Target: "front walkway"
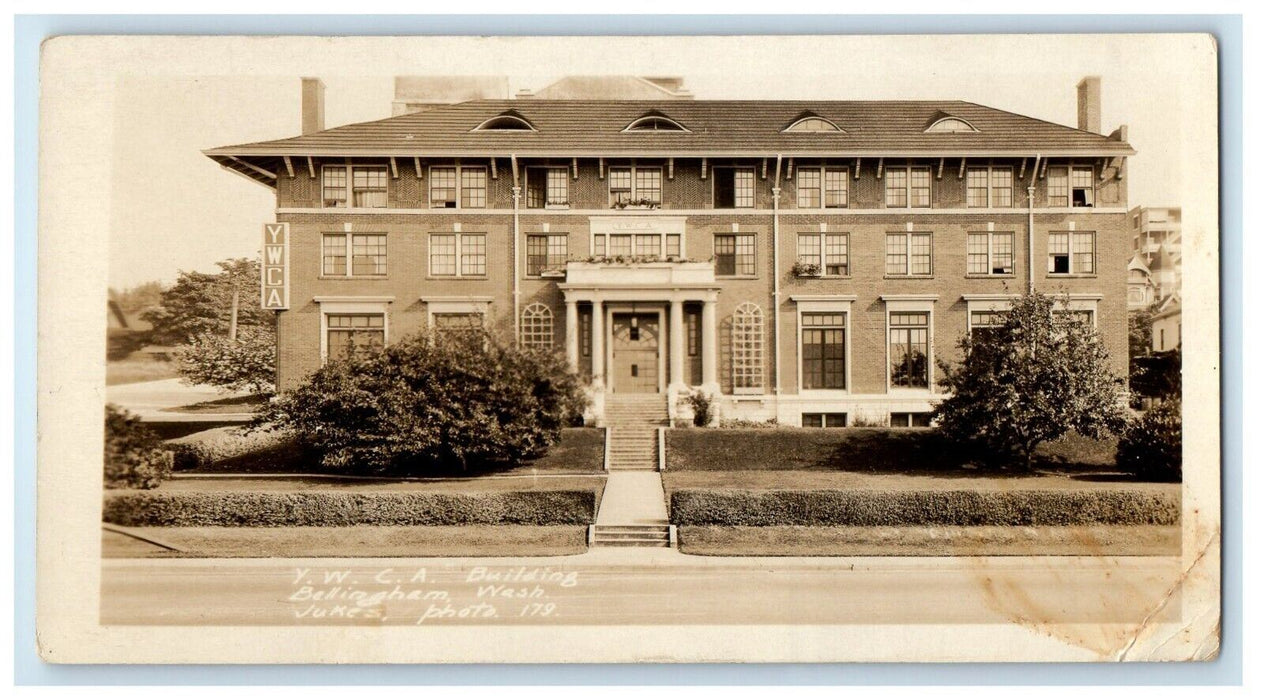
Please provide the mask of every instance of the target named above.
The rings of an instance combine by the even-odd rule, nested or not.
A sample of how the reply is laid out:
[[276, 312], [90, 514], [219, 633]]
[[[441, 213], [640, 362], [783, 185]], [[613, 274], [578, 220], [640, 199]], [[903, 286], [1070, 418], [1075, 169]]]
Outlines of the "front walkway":
[[663, 481], [657, 471], [612, 471], [608, 476], [595, 523], [599, 526], [610, 525], [667, 525], [668, 513], [664, 495]]

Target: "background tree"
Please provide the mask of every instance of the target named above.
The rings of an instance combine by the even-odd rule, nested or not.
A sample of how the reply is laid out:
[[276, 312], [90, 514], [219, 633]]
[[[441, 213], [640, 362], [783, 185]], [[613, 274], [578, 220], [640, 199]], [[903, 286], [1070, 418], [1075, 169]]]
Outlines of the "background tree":
[[1132, 421], [1117, 446], [1116, 463], [1120, 469], [1144, 480], [1178, 482], [1182, 480], [1182, 417], [1180, 394], [1167, 398], [1148, 410], [1138, 419]]
[[121, 290], [109, 289], [110, 298], [118, 303], [123, 312], [131, 314], [146, 310], [160, 305], [164, 289], [162, 283], [158, 281], [149, 281]]
[[1001, 327], [976, 339], [965, 337], [958, 343], [964, 359], [958, 367], [941, 360], [942, 386], [952, 395], [935, 406], [934, 417], [940, 429], [949, 437], [971, 443], [994, 459], [1012, 461], [1015, 457], [1028, 469], [1034, 452], [1041, 443], [1058, 438], [1073, 430], [1093, 439], [1120, 432], [1126, 424], [1126, 412], [1120, 400], [1124, 382], [1110, 369], [1109, 356], [1096, 331], [1074, 313], [1068, 312], [1066, 301], [1033, 292], [1014, 301], [1010, 310], [1001, 315]]
[[1128, 312], [1129, 348], [1129, 358], [1136, 358], [1150, 354], [1152, 343], [1152, 324], [1155, 311], [1157, 307], [1157, 303], [1143, 309], [1132, 310]]
[[518, 348], [478, 329], [459, 333], [420, 334], [405, 338], [379, 351], [351, 353], [347, 359], [330, 362], [314, 373], [304, 385], [268, 404], [257, 417], [254, 425], [288, 431], [305, 447], [314, 448], [325, 466], [346, 471], [408, 475], [438, 475], [504, 467], [543, 455], [587, 404], [581, 382], [559, 355], [549, 351]]
[[234, 293], [237, 297], [237, 327], [260, 326], [275, 328], [275, 313], [263, 310], [258, 301], [260, 286], [260, 260], [247, 258], [237, 258], [218, 262], [219, 273], [206, 273], [194, 271], [182, 271], [174, 285], [162, 292], [160, 306], [149, 310], [141, 316], [152, 325], [151, 342], [164, 345], [180, 345], [204, 334], [229, 335], [232, 316]]

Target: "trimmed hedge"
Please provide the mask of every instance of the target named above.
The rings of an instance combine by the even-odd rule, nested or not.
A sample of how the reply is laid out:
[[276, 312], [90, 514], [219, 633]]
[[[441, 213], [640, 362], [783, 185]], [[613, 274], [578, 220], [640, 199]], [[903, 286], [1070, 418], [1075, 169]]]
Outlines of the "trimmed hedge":
[[230, 459], [265, 451], [274, 451], [284, 448], [297, 449], [291, 437], [276, 431], [258, 431], [246, 432], [239, 426], [216, 428], [170, 440], [166, 443], [175, 453], [174, 468], [178, 471], [188, 471], [208, 468]]
[[[957, 469], [971, 462], [971, 455], [933, 428], [910, 429], [862, 428], [830, 429], [780, 427], [770, 430], [728, 429], [675, 429], [666, 431], [666, 470], [798, 470], [905, 471], [911, 468], [932, 471]], [[1114, 442], [1091, 440], [1073, 434], [1039, 447], [1036, 461], [1114, 467]]]
[[279, 493], [261, 492], [230, 493], [186, 492], [129, 492], [106, 496], [103, 518], [105, 522], [125, 526], [226, 526], [259, 527], [373, 525], [390, 526], [421, 526], [474, 524], [585, 525], [593, 522], [596, 509], [595, 491], [559, 490], [456, 494], [404, 492], [365, 493], [316, 492]]
[[789, 525], [870, 526], [944, 525], [961, 526], [1061, 526], [1099, 524], [1104, 525], [1176, 525], [1180, 520], [1179, 495], [1123, 490], [1065, 491], [895, 491], [829, 490], [793, 491], [698, 490], [688, 489], [672, 492], [670, 499], [671, 522], [678, 525], [731, 525], [754, 526]]

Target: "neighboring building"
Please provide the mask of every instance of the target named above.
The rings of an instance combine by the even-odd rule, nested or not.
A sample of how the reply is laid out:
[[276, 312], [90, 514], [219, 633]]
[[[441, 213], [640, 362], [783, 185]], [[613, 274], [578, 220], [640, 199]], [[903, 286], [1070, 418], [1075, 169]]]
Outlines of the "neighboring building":
[[1129, 311], [1135, 311], [1147, 309], [1156, 302], [1157, 295], [1152, 275], [1143, 255], [1139, 252], [1134, 252], [1128, 263], [1127, 293]]
[[693, 94], [683, 87], [683, 77], [648, 77], [624, 75], [610, 76], [568, 76], [538, 90], [520, 90], [516, 97], [524, 99], [553, 100], [666, 100], [693, 99]]
[[507, 76], [397, 76], [394, 80], [394, 99], [392, 105], [393, 116], [424, 111], [438, 106], [474, 100], [489, 99], [504, 99], [509, 97], [509, 84]]
[[376, 347], [419, 329], [485, 326], [527, 344], [557, 348], [592, 382], [593, 416], [601, 421], [607, 393], [663, 393], [674, 411], [676, 395], [697, 388], [716, 394], [721, 416], [830, 426], [876, 420], [922, 425], [939, 393], [939, 359], [954, 359], [961, 335], [987, 325], [1023, 288], [1069, 294], [1072, 311], [1098, 326], [1120, 376], [1128, 369], [1126, 273], [1129, 256], [1126, 157], [1133, 154], [1124, 129], [1100, 135], [1100, 81], [1081, 82], [1079, 130], [962, 101], [701, 101], [478, 100], [276, 141], [210, 149], [209, 158], [276, 191], [276, 220], [290, 227], [290, 305], [278, 317], [279, 387], [292, 388], [329, 357]]
[[1162, 352], [1179, 348], [1181, 344], [1181, 301], [1180, 294], [1176, 293], [1164, 299], [1159, 306], [1151, 320], [1152, 344], [1152, 350], [1156, 352]]
[[1154, 300], [1159, 300], [1180, 291], [1181, 279], [1181, 209], [1177, 207], [1135, 207], [1128, 212], [1133, 248], [1148, 268], [1151, 281], [1155, 289]]

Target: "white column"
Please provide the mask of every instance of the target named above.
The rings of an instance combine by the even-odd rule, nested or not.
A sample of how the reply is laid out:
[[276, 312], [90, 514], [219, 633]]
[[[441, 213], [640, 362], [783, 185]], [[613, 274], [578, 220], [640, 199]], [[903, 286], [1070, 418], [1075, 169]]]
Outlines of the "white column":
[[717, 348], [716, 301], [706, 301], [703, 305], [701, 322], [702, 326], [702, 363], [703, 385], [712, 391], [718, 391], [718, 384], [716, 368], [718, 346]]
[[681, 391], [685, 390], [684, 369], [684, 335], [683, 302], [677, 299], [670, 302], [670, 370], [669, 387], [674, 391]]
[[578, 371], [578, 320], [577, 305], [574, 300], [568, 299], [565, 303], [565, 325], [566, 351], [569, 368], [573, 371]]
[[594, 385], [599, 388], [604, 387], [605, 373], [604, 322], [604, 310], [601, 300], [594, 300], [592, 306], [592, 341], [591, 345], [592, 359], [592, 371]]

